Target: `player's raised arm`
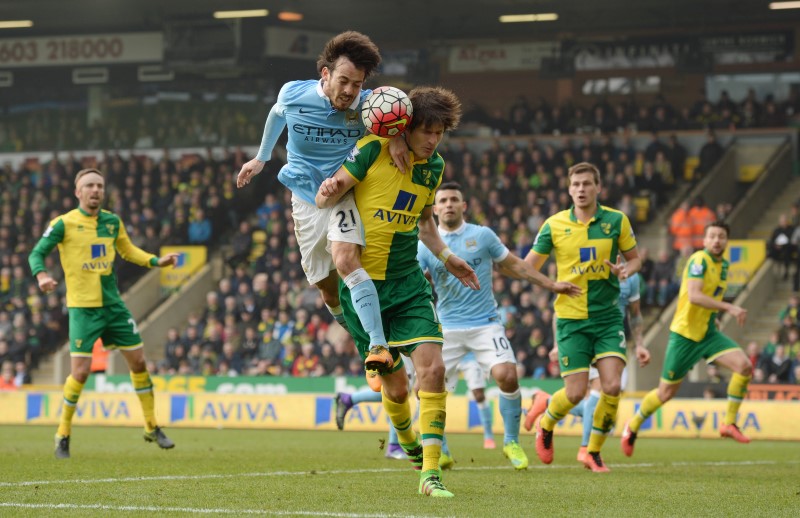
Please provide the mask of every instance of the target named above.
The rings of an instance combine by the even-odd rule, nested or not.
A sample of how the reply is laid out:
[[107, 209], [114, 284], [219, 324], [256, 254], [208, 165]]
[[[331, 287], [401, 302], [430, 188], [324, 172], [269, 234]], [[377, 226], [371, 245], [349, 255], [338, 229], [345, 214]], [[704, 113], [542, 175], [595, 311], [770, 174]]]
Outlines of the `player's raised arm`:
[[438, 258], [442, 261], [449, 272], [459, 279], [462, 284], [475, 290], [480, 289], [480, 283], [475, 272], [467, 262], [454, 254], [442, 239], [438, 231], [436, 223], [433, 217], [433, 210], [431, 206], [427, 206], [423, 211], [420, 217], [419, 224], [419, 240]]
[[559, 294], [564, 294], [574, 297], [580, 295], [582, 291], [580, 287], [568, 282], [555, 282], [543, 274], [529, 262], [525, 261], [510, 252], [507, 257], [498, 263], [498, 268], [501, 274], [514, 278], [527, 280], [527, 281]]

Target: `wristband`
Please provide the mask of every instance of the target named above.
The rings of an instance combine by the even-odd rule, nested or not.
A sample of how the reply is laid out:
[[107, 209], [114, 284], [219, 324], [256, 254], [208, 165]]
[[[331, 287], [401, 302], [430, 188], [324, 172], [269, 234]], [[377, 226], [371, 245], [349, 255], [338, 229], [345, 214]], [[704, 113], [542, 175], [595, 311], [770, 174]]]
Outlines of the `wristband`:
[[159, 257], [151, 257], [149, 261], [150, 266], [152, 267], [156, 267], [158, 264]]
[[448, 262], [447, 261], [453, 254], [449, 247], [445, 247], [440, 253], [438, 256], [439, 260], [440, 260], [444, 263]]

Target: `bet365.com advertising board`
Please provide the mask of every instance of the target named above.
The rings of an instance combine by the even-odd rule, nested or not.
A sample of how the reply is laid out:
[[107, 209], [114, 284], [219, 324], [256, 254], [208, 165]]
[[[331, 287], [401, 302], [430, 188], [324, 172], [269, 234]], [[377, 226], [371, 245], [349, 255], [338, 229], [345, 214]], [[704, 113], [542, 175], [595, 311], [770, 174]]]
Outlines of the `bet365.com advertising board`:
[[[156, 413], [160, 424], [172, 428], [222, 428], [321, 430], [335, 430], [335, 400], [330, 394], [248, 395], [201, 393], [158, 393], [156, 397]], [[641, 431], [641, 436], [663, 437], [712, 438], [719, 436], [718, 430], [723, 422], [726, 406], [726, 400], [677, 399], [668, 403], [646, 422]], [[778, 401], [744, 401], [738, 421], [743, 432], [754, 439], [800, 440], [800, 406], [796, 402]], [[137, 395], [130, 393], [101, 393], [85, 392], [79, 400], [74, 419], [74, 425], [129, 426], [142, 426], [142, 416]], [[35, 424], [55, 426], [60, 418], [62, 395], [59, 391], [47, 392], [0, 392], [0, 424]], [[466, 396], [450, 396], [447, 402], [447, 430], [453, 433], [478, 433], [482, 431], [477, 404]], [[380, 403], [365, 403], [354, 407], [346, 416], [346, 429], [354, 431], [386, 431], [388, 419]], [[580, 435], [582, 430], [581, 418], [569, 416], [559, 424], [557, 434]], [[634, 414], [639, 400], [627, 399], [621, 401], [618, 422], [622, 423]], [[502, 434], [503, 428], [497, 405], [493, 401], [494, 415], [493, 430]]]

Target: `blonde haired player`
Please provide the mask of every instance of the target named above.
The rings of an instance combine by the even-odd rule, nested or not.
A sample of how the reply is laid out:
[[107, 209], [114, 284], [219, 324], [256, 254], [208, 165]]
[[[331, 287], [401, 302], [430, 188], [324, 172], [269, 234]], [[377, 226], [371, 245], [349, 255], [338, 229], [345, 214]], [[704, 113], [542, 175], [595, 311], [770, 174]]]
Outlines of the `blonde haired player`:
[[58, 283], [45, 270], [44, 259], [57, 245], [65, 276], [67, 303], [69, 315], [69, 338], [71, 362], [71, 372], [63, 387], [64, 398], [60, 422], [55, 438], [55, 454], [57, 458], [70, 458], [69, 450], [72, 420], [78, 400], [90, 371], [93, 345], [101, 337], [107, 349], [119, 349], [129, 365], [133, 387], [141, 403], [145, 424], [144, 439], [166, 449], [173, 448], [174, 444], [158, 426], [155, 416], [153, 386], [147, 370], [142, 340], [135, 321], [120, 297], [113, 264], [117, 252], [126, 260], [145, 267], [167, 267], [175, 264], [179, 254], [171, 253], [159, 258], [140, 249], [132, 243], [120, 218], [114, 213], [101, 209], [105, 193], [105, 179], [99, 170], [91, 168], [78, 171], [75, 181], [75, 195], [79, 202], [78, 208], [59, 216], [52, 221], [29, 256], [29, 264], [41, 290], [46, 293], [53, 291]]

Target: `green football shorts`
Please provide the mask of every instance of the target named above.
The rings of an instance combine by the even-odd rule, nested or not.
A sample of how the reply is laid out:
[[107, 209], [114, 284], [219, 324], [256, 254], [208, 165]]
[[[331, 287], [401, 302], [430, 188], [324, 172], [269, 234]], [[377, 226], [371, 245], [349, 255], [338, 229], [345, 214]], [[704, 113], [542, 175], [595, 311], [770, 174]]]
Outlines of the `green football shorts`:
[[142, 346], [142, 340], [136, 323], [126, 306], [120, 303], [97, 308], [88, 308], [76, 307], [68, 308], [69, 320], [69, 330], [70, 356], [76, 356], [91, 357], [94, 343], [100, 337], [106, 349], [134, 350]]
[[[402, 365], [398, 360], [400, 353], [410, 356], [411, 352], [422, 343], [443, 343], [442, 327], [436, 313], [430, 284], [420, 270], [416, 271], [403, 278], [373, 281], [378, 293], [384, 330], [392, 356], [395, 361], [395, 370]], [[341, 302], [346, 322], [362, 358], [366, 359], [370, 346], [369, 336], [363, 327], [353, 306], [350, 291], [343, 281], [340, 281], [339, 290]]]
[[700, 359], [704, 359], [709, 363], [713, 362], [716, 358], [726, 353], [740, 348], [738, 344], [730, 338], [716, 329], [712, 329], [701, 341], [696, 342], [674, 332], [670, 332], [669, 338], [664, 360], [661, 378], [664, 382], [672, 384], [681, 382], [686, 375]]
[[609, 310], [599, 315], [593, 315], [586, 319], [557, 319], [556, 338], [558, 346], [560, 373], [562, 377], [579, 372], [587, 372], [592, 364], [597, 360], [610, 356], [618, 357], [627, 363], [626, 344], [622, 314], [614, 306], [613, 311]]

